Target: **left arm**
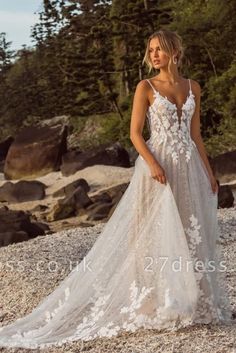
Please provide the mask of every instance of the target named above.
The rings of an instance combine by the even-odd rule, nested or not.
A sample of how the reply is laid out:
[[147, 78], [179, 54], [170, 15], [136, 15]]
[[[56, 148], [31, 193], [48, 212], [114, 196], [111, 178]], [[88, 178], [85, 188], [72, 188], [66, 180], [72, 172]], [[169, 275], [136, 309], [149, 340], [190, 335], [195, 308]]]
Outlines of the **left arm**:
[[203, 141], [201, 136], [200, 123], [200, 108], [201, 92], [201, 88], [198, 82], [196, 81], [191, 80], [192, 85], [195, 97], [196, 97], [195, 101], [196, 105], [195, 111], [191, 121], [191, 130], [190, 132], [192, 140], [194, 141], [196, 145], [200, 155], [207, 169], [213, 192], [216, 193], [218, 192], [218, 186], [217, 182], [215, 178], [206, 153]]

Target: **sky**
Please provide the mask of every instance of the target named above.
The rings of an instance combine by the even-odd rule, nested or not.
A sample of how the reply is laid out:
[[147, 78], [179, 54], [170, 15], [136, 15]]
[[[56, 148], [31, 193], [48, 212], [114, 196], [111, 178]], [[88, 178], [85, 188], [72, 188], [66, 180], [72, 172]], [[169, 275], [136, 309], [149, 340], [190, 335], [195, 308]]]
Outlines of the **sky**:
[[38, 14], [34, 14], [34, 12], [39, 11], [42, 7], [42, 0], [0, 0], [0, 32], [5, 32], [7, 41], [12, 42], [11, 49], [16, 50], [20, 49], [24, 43], [26, 46], [33, 46], [34, 44], [30, 38], [31, 30], [31, 26], [38, 22]]

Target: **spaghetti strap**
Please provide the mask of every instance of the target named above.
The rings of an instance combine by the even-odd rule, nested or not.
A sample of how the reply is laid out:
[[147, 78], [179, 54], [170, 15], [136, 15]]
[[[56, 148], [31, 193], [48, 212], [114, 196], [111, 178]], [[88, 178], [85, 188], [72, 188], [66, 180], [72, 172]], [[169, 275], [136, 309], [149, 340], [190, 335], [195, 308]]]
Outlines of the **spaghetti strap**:
[[[157, 93], [157, 91], [152, 84], [149, 79], [146, 79], [146, 80], [152, 88], [155, 93]], [[191, 83], [190, 79], [188, 79], [189, 83], [189, 91], [192, 92], [191, 87]]]
[[152, 84], [149, 79], [146, 79], [146, 80], [150, 85], [155, 93], [157, 92], [153, 85]]
[[191, 88], [191, 84], [190, 79], [188, 79], [189, 81], [190, 92], [192, 92]]

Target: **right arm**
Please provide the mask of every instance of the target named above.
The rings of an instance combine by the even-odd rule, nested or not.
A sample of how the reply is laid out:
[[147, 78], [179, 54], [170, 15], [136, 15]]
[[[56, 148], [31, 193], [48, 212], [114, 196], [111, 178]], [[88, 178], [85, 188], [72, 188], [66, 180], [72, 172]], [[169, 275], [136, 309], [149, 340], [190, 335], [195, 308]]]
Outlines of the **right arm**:
[[149, 104], [148, 95], [148, 88], [147, 86], [148, 84], [144, 79], [137, 84], [136, 90], [134, 95], [130, 127], [130, 138], [132, 142], [138, 153], [142, 156], [149, 166], [151, 171], [151, 176], [162, 184], [166, 184], [166, 180], [165, 173], [163, 169], [148, 148], [142, 135], [143, 130], [145, 121], [146, 113]]

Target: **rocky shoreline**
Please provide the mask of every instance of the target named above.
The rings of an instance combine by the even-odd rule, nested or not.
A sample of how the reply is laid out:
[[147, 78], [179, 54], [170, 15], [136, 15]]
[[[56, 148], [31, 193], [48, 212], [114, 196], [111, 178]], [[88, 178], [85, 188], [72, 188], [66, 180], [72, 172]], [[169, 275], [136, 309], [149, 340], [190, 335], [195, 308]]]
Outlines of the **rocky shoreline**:
[[[112, 144], [106, 144], [82, 151], [79, 146], [72, 143], [73, 134], [68, 136], [71, 129], [69, 116], [60, 116], [39, 122], [34, 126], [25, 127], [18, 132], [14, 138], [10, 136], [0, 143], [0, 247], [34, 238], [38, 236], [76, 227], [90, 227], [109, 220], [123, 194], [128, 186], [134, 170], [134, 166], [138, 153], [135, 148], [125, 149], [118, 140]], [[233, 208], [235, 198], [236, 186], [236, 167], [235, 162], [236, 150], [231, 150], [209, 160], [219, 185], [218, 200], [218, 208]]]
[[[0, 159], [5, 175], [10, 177], [10, 183], [5, 179], [4, 174], [0, 172], [0, 221], [1, 225], [0, 236], [0, 326], [5, 325], [29, 313], [49, 294], [53, 291], [70, 272], [85, 256], [92, 247], [128, 185], [134, 170], [134, 165], [129, 163], [128, 153], [118, 144], [100, 150], [96, 149], [89, 152], [74, 150], [67, 150], [66, 131], [58, 127], [58, 136], [51, 139], [51, 132], [44, 127], [33, 131], [35, 135], [31, 135], [32, 130], [27, 130], [13, 142], [9, 140], [12, 147], [7, 153], [9, 146]], [[53, 353], [67, 352], [110, 353], [193, 353], [197, 352], [232, 353], [236, 352], [236, 320], [233, 326], [198, 325], [180, 330], [176, 333], [157, 332], [153, 330], [140, 330], [134, 333], [125, 333], [111, 339], [104, 338], [88, 342], [76, 342], [46, 349], [33, 351]], [[236, 262], [236, 207], [235, 203], [236, 183], [235, 165], [233, 161], [236, 151], [231, 151], [211, 161], [220, 183], [219, 201], [223, 208], [218, 209], [218, 213], [220, 236], [219, 241], [227, 268], [226, 278], [231, 306], [236, 312], [236, 278], [235, 274]], [[32, 350], [16, 348], [6, 349], [0, 347], [0, 352], [28, 352]], [[48, 165], [47, 173], [43, 173], [37, 164], [38, 157], [43, 165]], [[18, 155], [22, 156], [31, 149], [35, 154], [27, 153], [27, 159], [16, 159]], [[24, 228], [15, 228], [20, 222], [18, 216], [24, 220]], [[12, 218], [6, 218], [4, 212], [13, 214]], [[37, 227], [46, 231], [40, 236]], [[59, 152], [60, 157], [55, 165], [55, 157]], [[46, 150], [52, 151], [46, 159]], [[25, 163], [31, 167], [28, 171], [25, 167]], [[22, 140], [25, 144], [23, 150], [21, 144]], [[33, 184], [26, 181], [33, 180]]]

